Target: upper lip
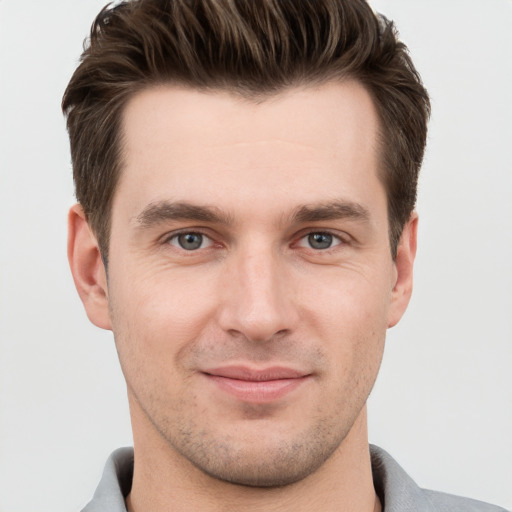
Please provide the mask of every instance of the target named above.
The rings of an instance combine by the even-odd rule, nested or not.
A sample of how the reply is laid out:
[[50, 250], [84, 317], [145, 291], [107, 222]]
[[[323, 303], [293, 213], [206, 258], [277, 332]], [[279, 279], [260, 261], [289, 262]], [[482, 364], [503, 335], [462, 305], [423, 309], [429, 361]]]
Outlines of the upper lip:
[[226, 366], [205, 370], [204, 373], [208, 375], [246, 381], [261, 382], [275, 380], [301, 378], [309, 375], [308, 373], [291, 368], [280, 366], [275, 366], [263, 368], [251, 368], [247, 366]]

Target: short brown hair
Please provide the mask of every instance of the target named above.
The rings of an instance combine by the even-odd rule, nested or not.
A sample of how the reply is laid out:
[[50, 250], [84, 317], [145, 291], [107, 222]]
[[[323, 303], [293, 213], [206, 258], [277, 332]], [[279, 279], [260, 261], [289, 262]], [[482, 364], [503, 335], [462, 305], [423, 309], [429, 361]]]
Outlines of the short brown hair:
[[430, 106], [428, 95], [403, 43], [399, 41], [393, 23], [373, 12], [365, 0], [131, 0], [102, 10], [94, 22], [80, 62], [65, 92], [62, 104], [69, 131], [76, 195], [96, 236], [105, 263], [108, 255], [112, 199], [122, 166], [121, 121], [124, 106], [137, 92], [153, 85], [165, 83], [178, 84], [202, 90], [221, 89], [256, 99], [261, 99], [290, 87], [351, 78], [362, 84], [372, 96], [380, 118], [381, 179], [387, 191], [390, 245], [394, 257], [402, 230], [415, 205], [418, 175], [424, 152]]

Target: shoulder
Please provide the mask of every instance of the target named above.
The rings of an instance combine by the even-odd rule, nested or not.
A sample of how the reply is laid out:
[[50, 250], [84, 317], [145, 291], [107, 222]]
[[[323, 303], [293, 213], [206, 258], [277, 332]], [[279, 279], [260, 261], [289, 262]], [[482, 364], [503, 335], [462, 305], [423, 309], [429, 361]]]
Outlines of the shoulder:
[[112, 453], [108, 459], [105, 465], [102, 477], [92, 499], [81, 512], [126, 512], [125, 498], [130, 492], [133, 474], [134, 458], [133, 448], [125, 447], [127, 448], [120, 448]]
[[445, 493], [422, 489], [418, 486], [397, 462], [386, 452], [371, 444], [370, 449], [372, 464], [372, 470], [375, 489], [384, 506], [384, 512], [408, 512], [412, 511], [419, 512], [507, 512], [505, 509], [476, 500], [457, 496]]
[[432, 508], [437, 512], [507, 512], [506, 509], [477, 500], [466, 498], [445, 493], [422, 489], [422, 491], [428, 501], [432, 504]]

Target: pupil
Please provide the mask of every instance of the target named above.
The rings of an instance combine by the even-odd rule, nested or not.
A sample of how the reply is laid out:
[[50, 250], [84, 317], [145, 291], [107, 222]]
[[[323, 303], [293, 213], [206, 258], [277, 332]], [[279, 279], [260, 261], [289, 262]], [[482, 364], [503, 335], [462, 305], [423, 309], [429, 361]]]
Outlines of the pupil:
[[325, 233], [313, 233], [308, 236], [308, 240], [311, 247], [317, 249], [325, 249], [329, 248], [332, 244], [332, 235]]
[[200, 247], [202, 243], [202, 235], [197, 233], [188, 233], [179, 235], [178, 240], [181, 247], [186, 250], [192, 250], [196, 249]]

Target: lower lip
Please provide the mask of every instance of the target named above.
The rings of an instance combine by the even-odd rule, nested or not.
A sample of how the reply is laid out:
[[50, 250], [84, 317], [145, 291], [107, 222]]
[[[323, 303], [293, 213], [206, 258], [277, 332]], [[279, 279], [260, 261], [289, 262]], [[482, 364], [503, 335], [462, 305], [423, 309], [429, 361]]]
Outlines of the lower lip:
[[222, 390], [243, 401], [255, 403], [266, 403], [274, 401], [284, 397], [302, 385], [310, 377], [306, 376], [297, 378], [281, 379], [265, 381], [253, 381], [241, 380], [219, 376], [206, 374], [207, 378], [218, 386]]

